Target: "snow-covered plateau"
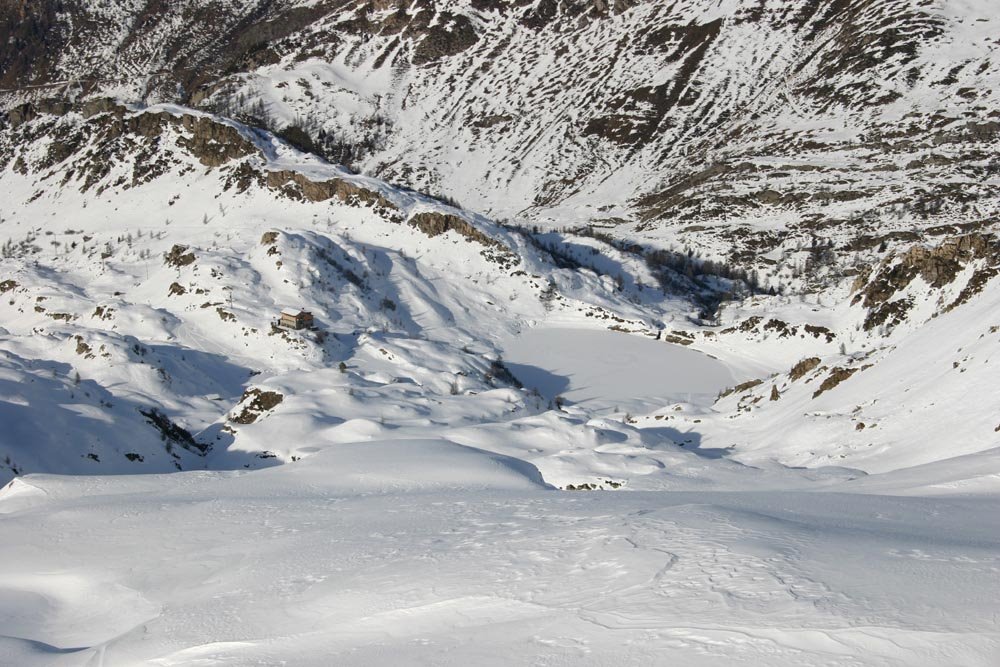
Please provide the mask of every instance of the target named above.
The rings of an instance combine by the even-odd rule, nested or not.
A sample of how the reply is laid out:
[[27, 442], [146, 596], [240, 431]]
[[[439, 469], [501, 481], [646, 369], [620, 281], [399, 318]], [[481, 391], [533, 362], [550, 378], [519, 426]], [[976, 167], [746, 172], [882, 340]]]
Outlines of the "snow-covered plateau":
[[1000, 110], [998, 13], [990, 0], [679, 0], [179, 0], [0, 1], [0, 404], [0, 666], [265, 665], [675, 665], [996, 667], [1000, 662]]

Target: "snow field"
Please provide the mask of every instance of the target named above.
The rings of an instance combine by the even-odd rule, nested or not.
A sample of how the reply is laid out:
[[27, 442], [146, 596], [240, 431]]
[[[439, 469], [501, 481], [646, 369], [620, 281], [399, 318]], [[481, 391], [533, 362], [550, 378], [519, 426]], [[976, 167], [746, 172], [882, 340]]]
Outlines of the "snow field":
[[[13, 239], [37, 231], [41, 251], [5, 262], [1, 279], [17, 282], [0, 298], [0, 444], [9, 485], [0, 493], [0, 550], [0, 665], [420, 664], [995, 665], [998, 657], [998, 459], [994, 421], [995, 284], [967, 305], [939, 315], [919, 280], [900, 296], [917, 300], [916, 317], [886, 335], [862, 333], [846, 285], [813, 300], [759, 297], [724, 311], [719, 328], [691, 322], [692, 304], [636, 285], [649, 279], [641, 265], [622, 261], [623, 289], [595, 271], [560, 269], [520, 235], [468, 213], [464, 221], [508, 246], [520, 263], [503, 268], [454, 231], [430, 237], [404, 222], [415, 211], [457, 212], [423, 197], [358, 177], [401, 206], [401, 222], [367, 208], [279, 199], [272, 190], [226, 191], [220, 172], [206, 171], [166, 136], [164, 148], [178, 168], [163, 178], [124, 191], [110, 186], [129, 166], [115, 166], [101, 195], [68, 187], [35, 195], [37, 181], [7, 170], [1, 179], [13, 194], [0, 225]], [[343, 174], [262, 137], [260, 168], [296, 168], [319, 179]], [[161, 439], [138, 410], [156, 407], [212, 450], [204, 456]], [[836, 337], [739, 330], [749, 315], [776, 316], [791, 325], [823, 325]], [[275, 332], [270, 321], [285, 306], [307, 306], [319, 319], [320, 332]], [[238, 421], [253, 400], [248, 388], [280, 395], [280, 402]], [[526, 384], [540, 384], [541, 398], [498, 377], [501, 355]], [[662, 323], [692, 339], [689, 349], [649, 339]], [[857, 372], [818, 396], [815, 390], [841, 365]], [[168, 267], [163, 256], [181, 242], [195, 261]], [[718, 389], [756, 377], [764, 381], [712, 403]], [[819, 366], [792, 380], [791, 365], [815, 354]], [[556, 393], [569, 399], [563, 410], [549, 408]], [[540, 299], [551, 276], [557, 296]]]
[[0, 583], [0, 611], [7, 613], [0, 662], [19, 665], [254, 664], [467, 664], [556, 663], [840, 665], [990, 665], [1000, 649], [993, 610], [998, 589], [997, 501], [991, 499], [915, 499], [818, 493], [559, 493], [540, 486], [535, 473], [487, 453], [440, 441], [343, 444], [305, 462], [245, 473], [188, 472], [165, 476], [99, 478], [34, 476], [22, 482], [43, 492], [0, 495], [6, 529], [20, 537], [0, 545], [5, 574]]

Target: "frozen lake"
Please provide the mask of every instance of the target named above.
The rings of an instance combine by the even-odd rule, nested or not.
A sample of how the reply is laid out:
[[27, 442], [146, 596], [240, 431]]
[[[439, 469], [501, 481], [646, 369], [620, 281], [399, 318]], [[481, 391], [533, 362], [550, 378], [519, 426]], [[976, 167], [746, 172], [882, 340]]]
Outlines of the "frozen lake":
[[725, 365], [706, 354], [680, 346], [620, 332], [556, 328], [541, 328], [526, 331], [507, 342], [504, 348], [505, 361], [515, 375], [529, 388], [534, 388], [549, 399], [561, 394], [568, 402], [597, 411], [615, 411], [648, 412], [671, 402], [684, 401], [700, 404], [712, 404], [720, 390], [733, 385], [733, 376]]

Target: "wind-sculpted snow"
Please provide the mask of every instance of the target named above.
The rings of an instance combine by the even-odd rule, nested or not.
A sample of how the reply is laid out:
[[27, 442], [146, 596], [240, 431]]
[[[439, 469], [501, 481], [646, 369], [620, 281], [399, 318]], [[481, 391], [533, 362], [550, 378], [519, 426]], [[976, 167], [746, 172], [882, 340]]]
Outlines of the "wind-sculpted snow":
[[344, 444], [310, 460], [264, 471], [111, 478], [33, 476], [20, 483], [40, 490], [34, 497], [10, 488], [0, 492], [0, 515], [5, 530], [20, 537], [0, 544], [0, 661], [17, 665], [248, 664], [506, 664], [542, 661], [595, 665], [624, 661], [630, 664], [887, 665], [994, 664], [1000, 644], [993, 612], [998, 557], [996, 500], [895, 498], [823, 493], [560, 493], [539, 488], [529, 471], [513, 469], [493, 455], [439, 441]]

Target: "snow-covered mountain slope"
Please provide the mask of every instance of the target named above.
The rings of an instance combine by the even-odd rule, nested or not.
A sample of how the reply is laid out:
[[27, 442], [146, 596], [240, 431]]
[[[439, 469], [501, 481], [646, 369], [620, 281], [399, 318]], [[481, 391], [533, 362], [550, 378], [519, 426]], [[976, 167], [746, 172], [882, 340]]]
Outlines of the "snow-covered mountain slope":
[[[995, 665], [1000, 654], [996, 609], [1000, 423], [997, 401], [1000, 283], [996, 11], [987, 0], [678, 0], [192, 0], [0, 1], [0, 326], [0, 485], [0, 573], [0, 665], [424, 664]], [[282, 309], [309, 310], [315, 323], [295, 329], [279, 322]]]
[[[246, 126], [173, 107], [133, 111], [107, 104], [87, 119], [78, 110], [31, 119], [9, 134], [5, 186], [22, 202], [3, 216], [10, 237], [3, 285], [9, 420], [18, 426], [3, 437], [6, 476], [35, 472], [150, 472], [197, 468], [235, 468], [297, 462], [343, 443], [436, 437], [525, 461], [545, 483], [563, 488], [704, 489], [831, 487], [862, 476], [946, 461], [941, 477], [926, 469], [907, 484], [988, 491], [995, 476], [991, 352], [997, 256], [993, 239], [978, 235], [890, 258], [819, 301], [760, 295], [722, 310], [719, 327], [705, 329], [687, 318], [696, 307], [656, 288], [650, 265], [594, 237], [519, 234], [428, 199], [322, 163]], [[742, 385], [710, 409], [711, 396], [691, 401], [693, 369], [668, 350], [678, 343], [713, 354], [727, 370], [715, 386]], [[291, 332], [271, 325], [283, 306], [309, 307], [320, 322], [316, 332]], [[517, 356], [518, 332], [538, 325], [537, 355]], [[577, 343], [554, 327], [620, 330]], [[546, 341], [567, 351], [565, 367], [544, 351]], [[969, 332], [952, 346], [941, 347], [942, 331]], [[676, 376], [628, 380], [638, 369]], [[617, 396], [608, 383], [620, 365], [624, 370]], [[657, 340], [635, 348], [623, 336], [653, 337]], [[73, 210], [72, 224], [46, 222]], [[754, 387], [754, 377], [786, 373]], [[975, 466], [959, 463], [982, 452]], [[560, 392], [570, 400], [554, 411]]]
[[[116, 472], [254, 466], [297, 460], [336, 442], [451, 434], [458, 441], [529, 461], [554, 485], [677, 487], [658, 471], [704, 465], [677, 446], [729, 450], [737, 461], [884, 472], [991, 450], [996, 444], [991, 360], [1000, 255], [993, 235], [979, 231], [903, 252], [859, 250], [857, 275], [818, 296], [756, 296], [727, 303], [711, 328], [692, 318], [704, 305], [678, 295], [712, 294], [740, 283], [714, 276], [690, 277], [604, 236], [526, 233], [329, 164], [248, 126], [172, 105], [135, 110], [100, 100], [33, 113], [3, 134], [3, 187], [11, 194], [3, 218], [5, 270], [0, 278], [10, 417], [21, 429], [4, 436], [5, 476], [35, 471]], [[600, 329], [657, 339], [645, 347], [599, 336], [575, 344], [553, 327]], [[284, 307], [306, 307], [318, 318], [316, 331], [290, 331], [273, 324]], [[720, 371], [682, 361], [667, 345], [684, 345], [717, 357]], [[530, 347], [508, 367], [501, 358], [518, 350], [518, 333], [537, 326], [550, 327]], [[629, 375], [644, 356], [649, 377], [631, 383]], [[739, 384], [711, 409], [713, 392]], [[826, 247], [801, 251], [819, 264]], [[700, 373], [708, 383], [698, 388], [684, 377]], [[615, 389], [608, 383], [619, 367], [625, 370]], [[780, 483], [799, 484], [798, 473], [788, 473]]]
[[[423, 196], [349, 173], [290, 148], [265, 133], [175, 106], [134, 111], [108, 104], [86, 118], [78, 111], [41, 115], [5, 135], [3, 187], [9, 194], [0, 226], [4, 235], [3, 332], [9, 416], [20, 428], [3, 436], [4, 476], [34, 471], [87, 472], [242, 466], [299, 458], [315, 448], [315, 430], [329, 430], [331, 443], [366, 436], [391, 428], [512, 419], [547, 409], [547, 401], [519, 388], [501, 359], [503, 341], [541, 320], [601, 328], [612, 326], [649, 330], [694, 308], [658, 290], [627, 287], [593, 271], [556, 268], [551, 256], [526, 236]], [[274, 325], [284, 307], [308, 308], [317, 320], [316, 330], [292, 331]], [[272, 427], [249, 424], [285, 400]]]
[[104, 3], [8, 3], [6, 105], [49, 96], [113, 94], [132, 101], [179, 102], [249, 118], [373, 175], [457, 200], [495, 218], [572, 227], [594, 224], [621, 236], [758, 270], [768, 286], [792, 286], [803, 266], [788, 255], [817, 239], [834, 242], [839, 275], [857, 249], [914, 240], [914, 234], [948, 225], [982, 225], [996, 219], [998, 184], [995, 145], [1000, 127], [996, 34], [1000, 31], [992, 0], [810, 0], [686, 0], [682, 2], [577, 0], [422, 0], [418, 2], [194, 1], [149, 4], [120, 0]]
[[[844, 345], [807, 353], [782, 326], [770, 326], [757, 315], [758, 326], [778, 345], [789, 345], [797, 358], [782, 370], [732, 392], [717, 403], [711, 425], [692, 426], [688, 418], [685, 428], [700, 436], [701, 446], [734, 448], [740, 461], [775, 460], [795, 466], [842, 465], [874, 472], [888, 471], [994, 449], [1000, 444], [1000, 406], [995, 365], [1000, 361], [1000, 290], [994, 277], [1000, 264], [996, 240], [969, 235], [929, 251], [921, 248], [878, 266], [867, 281], [862, 277], [851, 300], [837, 304], [837, 294], [827, 294], [830, 320], [841, 322], [832, 339]], [[968, 481], [974, 485], [996, 479], [997, 470], [984, 459], [984, 467]]]

